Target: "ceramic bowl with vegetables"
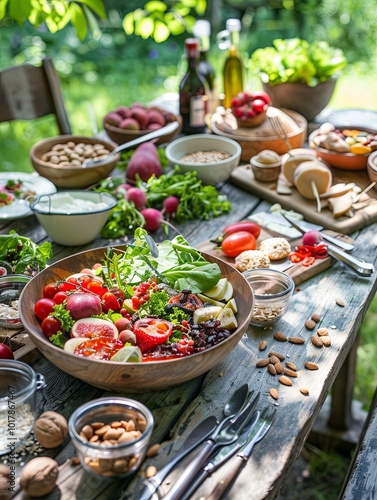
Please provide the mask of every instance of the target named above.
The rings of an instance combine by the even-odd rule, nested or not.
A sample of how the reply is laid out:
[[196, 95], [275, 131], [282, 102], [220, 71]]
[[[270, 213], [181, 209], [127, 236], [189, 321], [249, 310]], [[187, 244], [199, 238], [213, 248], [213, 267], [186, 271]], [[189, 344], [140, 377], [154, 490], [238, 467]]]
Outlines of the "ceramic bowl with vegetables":
[[129, 247], [115, 248], [101, 248], [79, 253], [55, 263], [39, 274], [27, 285], [20, 299], [21, 319], [33, 342], [48, 359], [62, 370], [92, 385], [107, 390], [131, 393], [155, 391], [178, 385], [203, 374], [219, 363], [238, 344], [250, 321], [253, 301], [252, 291], [243, 276], [229, 264], [217, 258], [200, 252], [193, 248], [179, 235], [156, 246], [146, 232], [140, 229], [135, 232], [135, 244]]

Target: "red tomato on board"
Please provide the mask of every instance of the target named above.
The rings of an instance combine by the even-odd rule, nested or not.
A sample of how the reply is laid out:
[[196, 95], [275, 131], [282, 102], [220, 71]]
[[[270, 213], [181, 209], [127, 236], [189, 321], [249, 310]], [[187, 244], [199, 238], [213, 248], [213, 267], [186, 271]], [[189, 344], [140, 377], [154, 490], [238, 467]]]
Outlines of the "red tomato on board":
[[224, 237], [235, 232], [244, 231], [250, 232], [257, 240], [260, 235], [261, 229], [261, 228], [258, 224], [252, 221], [241, 221], [229, 225], [227, 226], [223, 229], [223, 233]]
[[43, 319], [41, 326], [42, 332], [47, 339], [48, 339], [59, 331], [61, 330], [61, 325], [60, 321], [56, 318], [52, 316], [47, 316], [47, 317]]
[[99, 338], [90, 339], [79, 344], [74, 350], [74, 354], [84, 357], [88, 357], [97, 359], [102, 360], [109, 360], [115, 353], [121, 349], [124, 345], [120, 340], [116, 339], [111, 339], [103, 337], [97, 337]]
[[168, 321], [156, 318], [149, 318], [147, 317], [136, 321], [133, 328], [136, 338], [138, 346], [142, 352], [146, 352], [156, 346], [165, 343], [172, 333], [172, 324]]
[[226, 236], [224, 239], [221, 246], [222, 250], [226, 256], [231, 257], [236, 257], [244, 251], [256, 249], [256, 240], [254, 236], [250, 233], [246, 231], [239, 231]]
[[34, 309], [35, 314], [38, 318], [42, 320], [46, 318], [53, 312], [53, 308], [55, 304], [55, 302], [51, 299], [47, 298], [43, 298], [38, 300], [35, 304]]

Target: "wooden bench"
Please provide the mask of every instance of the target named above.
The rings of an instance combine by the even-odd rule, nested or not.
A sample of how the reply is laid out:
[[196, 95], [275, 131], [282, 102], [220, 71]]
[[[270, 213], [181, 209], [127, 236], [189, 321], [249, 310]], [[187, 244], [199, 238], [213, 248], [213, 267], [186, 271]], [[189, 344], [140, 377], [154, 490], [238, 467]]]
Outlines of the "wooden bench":
[[377, 497], [377, 388], [375, 393], [364, 427], [357, 449], [356, 449], [345, 481], [342, 490], [339, 500], [375, 500]]

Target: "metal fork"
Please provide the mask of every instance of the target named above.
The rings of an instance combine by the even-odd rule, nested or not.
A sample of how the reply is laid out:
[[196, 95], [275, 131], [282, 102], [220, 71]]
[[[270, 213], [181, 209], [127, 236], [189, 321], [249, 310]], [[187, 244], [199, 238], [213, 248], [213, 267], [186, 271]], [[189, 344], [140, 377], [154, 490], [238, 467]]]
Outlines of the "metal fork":
[[293, 148], [290, 142], [289, 141], [287, 134], [278, 116], [274, 115], [270, 115], [269, 118], [271, 122], [273, 128], [278, 137], [281, 137], [284, 141], [287, 147], [288, 152], [289, 151], [293, 149]]
[[239, 474], [249, 458], [255, 444], [261, 440], [266, 434], [270, 428], [273, 422], [276, 411], [277, 410], [266, 407], [261, 414], [257, 423], [250, 431], [248, 443], [244, 446], [233, 460], [225, 475], [222, 477], [206, 500], [217, 500], [221, 499], [233, 481]]

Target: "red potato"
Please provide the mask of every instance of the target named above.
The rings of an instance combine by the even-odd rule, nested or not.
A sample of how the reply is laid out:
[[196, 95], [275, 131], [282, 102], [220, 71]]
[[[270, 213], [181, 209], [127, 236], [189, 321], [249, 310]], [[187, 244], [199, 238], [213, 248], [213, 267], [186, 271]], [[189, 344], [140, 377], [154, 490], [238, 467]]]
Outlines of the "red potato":
[[148, 125], [152, 123], [162, 125], [160, 126], [164, 126], [166, 124], [166, 120], [164, 116], [159, 111], [155, 110], [150, 110], [148, 113]]
[[146, 110], [135, 106], [130, 109], [130, 117], [134, 119], [139, 123], [140, 127], [143, 131], [147, 127], [149, 120], [148, 114]]
[[162, 171], [161, 164], [157, 153], [157, 149], [155, 145], [151, 143], [144, 143], [137, 147], [126, 168], [126, 180], [135, 181], [138, 175], [142, 181], [147, 181], [153, 174], [157, 177], [161, 176], [163, 172]]
[[135, 130], [140, 130], [140, 128], [141, 128], [139, 123], [136, 119], [129, 117], [131, 118], [126, 118], [122, 120], [118, 126], [122, 129]]
[[68, 296], [67, 303], [67, 309], [74, 320], [78, 320], [83, 318], [87, 318], [91, 316], [101, 314], [102, 310], [101, 301], [99, 297], [95, 295], [89, 293], [81, 292], [77, 292]]

